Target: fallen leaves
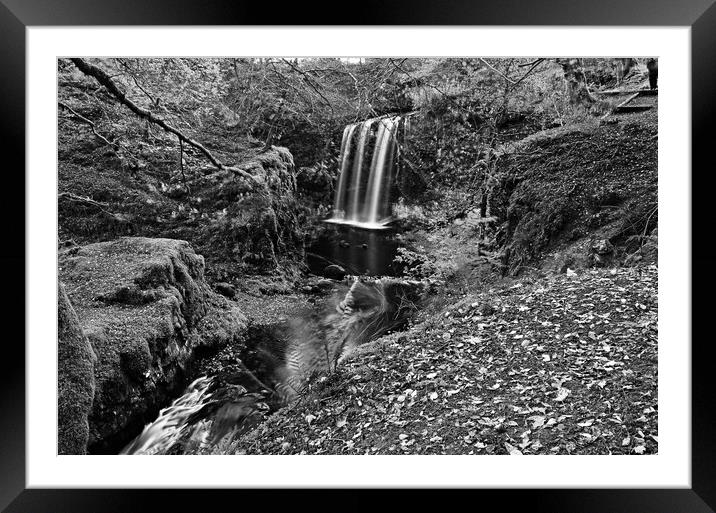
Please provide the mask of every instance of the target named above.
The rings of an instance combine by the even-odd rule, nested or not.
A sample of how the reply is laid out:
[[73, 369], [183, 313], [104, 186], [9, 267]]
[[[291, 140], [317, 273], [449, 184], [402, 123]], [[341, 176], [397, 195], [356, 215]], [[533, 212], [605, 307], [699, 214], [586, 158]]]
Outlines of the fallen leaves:
[[557, 394], [555, 400], [558, 402], [564, 401], [569, 395], [571, 393], [569, 389], [562, 387], [561, 387], [557, 390]]
[[505, 442], [504, 445], [509, 455], [523, 455], [523, 453], [518, 449], [509, 443]]
[[532, 422], [532, 428], [533, 430], [541, 427], [545, 425], [545, 417], [543, 416], [534, 416], [527, 418], [527, 420]]
[[[574, 276], [554, 275], [535, 283], [521, 283], [519, 287], [495, 289], [454, 302], [447, 317], [443, 311], [416, 324], [399, 344], [395, 338], [385, 337], [375, 351], [364, 351], [338, 369], [336, 381], [350, 381], [350, 393], [329, 394], [319, 402], [307, 400], [295, 408], [275, 414], [267, 423], [273, 431], [258, 432], [247, 453], [366, 454], [654, 454], [658, 448], [656, 268], [644, 268], [639, 275], [632, 269], [581, 271]], [[491, 305], [496, 313], [486, 316], [477, 314], [471, 304]], [[295, 415], [303, 415], [305, 422], [297, 424]], [[284, 451], [282, 443], [290, 442], [290, 449]]]

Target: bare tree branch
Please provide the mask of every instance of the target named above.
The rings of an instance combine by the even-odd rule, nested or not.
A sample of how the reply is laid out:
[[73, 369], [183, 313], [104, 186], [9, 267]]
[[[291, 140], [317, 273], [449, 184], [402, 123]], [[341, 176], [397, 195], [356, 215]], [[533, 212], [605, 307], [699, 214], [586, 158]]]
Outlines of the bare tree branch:
[[73, 116], [89, 126], [94, 135], [110, 146], [118, 148], [118, 144], [110, 141], [96, 131], [96, 127], [95, 123], [75, 111], [67, 105], [61, 102], [58, 102], [58, 105], [63, 108], [70, 112]]
[[331, 112], [335, 112], [331, 103], [318, 89], [311, 78], [302, 70], [286, 59], [282, 59], [283, 62], [303, 76], [305, 82], [321, 97], [324, 102], [331, 110]]
[[203, 153], [214, 166], [221, 170], [225, 169], [236, 173], [247, 178], [258, 182], [258, 179], [244, 170], [239, 168], [227, 166], [219, 161], [208, 149], [198, 142], [190, 138], [183, 133], [152, 113], [140, 107], [126, 96], [119, 88], [109, 75], [102, 69], [80, 58], [71, 58], [70, 60], [86, 75], [94, 78], [102, 85], [119, 101], [126, 106], [133, 112], [139, 116], [153, 123], [158, 125], [166, 131], [175, 135], [181, 140]]
[[517, 66], [521, 68], [524, 67], [533, 66], [545, 60], [545, 58], [539, 58], [535, 60], [528, 63], [518, 64]]
[[135, 84], [149, 99], [154, 105], [158, 106], [160, 102], [159, 96], [155, 99], [139, 82], [134, 72], [128, 64], [122, 59], [117, 59], [118, 61], [127, 72], [130, 76]]

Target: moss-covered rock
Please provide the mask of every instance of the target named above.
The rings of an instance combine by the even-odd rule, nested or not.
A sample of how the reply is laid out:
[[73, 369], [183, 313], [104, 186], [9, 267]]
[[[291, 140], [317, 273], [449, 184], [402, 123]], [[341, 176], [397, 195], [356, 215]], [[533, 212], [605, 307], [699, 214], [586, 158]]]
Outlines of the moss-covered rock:
[[191, 210], [197, 213], [190, 221], [178, 224], [164, 234], [177, 238], [189, 240], [208, 257], [212, 271], [218, 280], [231, 279], [238, 270], [243, 273], [257, 270], [263, 272], [279, 269], [281, 260], [290, 259], [300, 260], [303, 252], [304, 227], [300, 220], [304, 207], [296, 200], [296, 182], [293, 158], [289, 151], [280, 147], [273, 147], [267, 151], [254, 156], [241, 163], [241, 167], [258, 180], [251, 180], [228, 169], [217, 171], [192, 182]]
[[114, 241], [92, 244], [62, 252], [59, 261], [61, 278], [66, 283], [80, 323], [97, 356], [95, 369], [96, 389], [94, 404], [89, 420], [89, 452], [113, 452], [129, 440], [144, 423], [178, 391], [185, 385], [185, 372], [199, 346], [219, 346], [242, 338], [247, 321], [236, 305], [210, 290], [204, 278], [204, 258], [196, 254], [188, 242], [179, 240], [126, 237]]
[[[248, 152], [241, 156], [236, 166], [255, 178], [227, 169], [202, 169], [189, 174], [186, 183], [172, 176], [167, 176], [155, 165], [129, 173], [112, 161], [102, 162], [103, 168], [94, 167], [93, 161], [75, 161], [63, 152], [59, 164], [60, 191], [59, 206], [59, 231], [61, 239], [69, 239], [82, 243], [110, 240], [123, 236], [164, 237], [189, 241], [207, 259], [214, 281], [222, 281], [249, 274], [272, 272], [293, 261], [300, 261], [303, 250], [304, 228], [301, 218], [304, 208], [296, 197], [296, 178], [292, 155], [286, 148], [272, 147], [262, 153]], [[135, 300], [145, 300], [135, 295]]]
[[92, 404], [95, 391], [94, 366], [96, 359], [93, 349], [83, 333], [77, 316], [68, 298], [63, 283], [58, 283], [58, 450], [59, 454], [85, 454], [89, 432], [88, 417]]

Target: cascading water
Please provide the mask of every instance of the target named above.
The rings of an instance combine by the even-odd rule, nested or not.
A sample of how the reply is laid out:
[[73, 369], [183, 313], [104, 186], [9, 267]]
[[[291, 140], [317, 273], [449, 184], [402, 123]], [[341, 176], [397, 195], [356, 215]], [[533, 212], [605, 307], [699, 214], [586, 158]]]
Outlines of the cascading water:
[[361, 180], [362, 176], [363, 164], [366, 144], [372, 125], [375, 120], [368, 120], [362, 124], [358, 141], [354, 163], [352, 170], [353, 177], [351, 190], [350, 193], [351, 197], [349, 214], [347, 217], [349, 221], [356, 222], [360, 221], [358, 215], [362, 197], [362, 184]]
[[[385, 227], [390, 216], [390, 190], [398, 132], [402, 118], [396, 116], [370, 119], [361, 123], [350, 125], [344, 129], [340, 157], [340, 173], [334, 203], [333, 215], [328, 222], [358, 226], [364, 228], [381, 229]], [[366, 176], [364, 169], [369, 150], [373, 152], [370, 157], [370, 166]], [[357, 131], [357, 142], [352, 144]]]
[[185, 393], [173, 402], [169, 407], [162, 409], [157, 419], [145, 427], [143, 431], [135, 440], [122, 450], [119, 454], [161, 454], [166, 452], [185, 432], [189, 426], [186, 420], [203, 408], [212, 395], [208, 391], [211, 380], [207, 377], [201, 377], [193, 382], [187, 389]]
[[427, 289], [419, 282], [384, 278], [372, 281], [355, 281], [348, 289], [344, 287], [309, 316], [304, 311], [276, 330], [258, 332], [241, 354], [246, 363], [237, 359], [234, 351], [228, 347], [225, 355], [219, 353], [204, 370], [220, 368], [192, 382], [184, 393], [158, 415], [121, 453], [127, 455], [196, 454], [214, 454], [235, 453], [242, 436], [264, 421], [267, 415], [301, 398], [313, 378], [331, 373], [339, 362], [355, 348], [405, 324], [422, 302]]
[[348, 156], [351, 152], [351, 147], [353, 135], [358, 125], [354, 124], [346, 127], [343, 134], [340, 152], [340, 160], [341, 164], [340, 171], [339, 180], [337, 188], [335, 210], [336, 211], [344, 212], [345, 193], [347, 184], [347, 178], [348, 174], [347, 169], [350, 162]]
[[391, 118], [382, 120], [374, 153], [370, 177], [368, 184], [363, 217], [368, 224], [376, 224], [387, 216], [389, 199], [388, 191], [390, 186], [392, 166], [393, 149], [396, 143], [394, 134], [397, 129], [399, 118]]

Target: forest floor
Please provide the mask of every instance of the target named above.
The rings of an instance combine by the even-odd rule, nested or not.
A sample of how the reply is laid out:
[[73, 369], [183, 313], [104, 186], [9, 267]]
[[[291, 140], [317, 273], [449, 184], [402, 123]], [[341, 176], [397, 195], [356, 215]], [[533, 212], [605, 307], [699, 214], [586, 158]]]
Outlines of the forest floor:
[[587, 270], [523, 280], [457, 299], [445, 309], [418, 320], [407, 332], [392, 334], [360, 348], [334, 373], [318, 380], [302, 401], [278, 412], [232, 449], [238, 453], [259, 454], [651, 454], [657, 452], [657, 266], [631, 268]]

